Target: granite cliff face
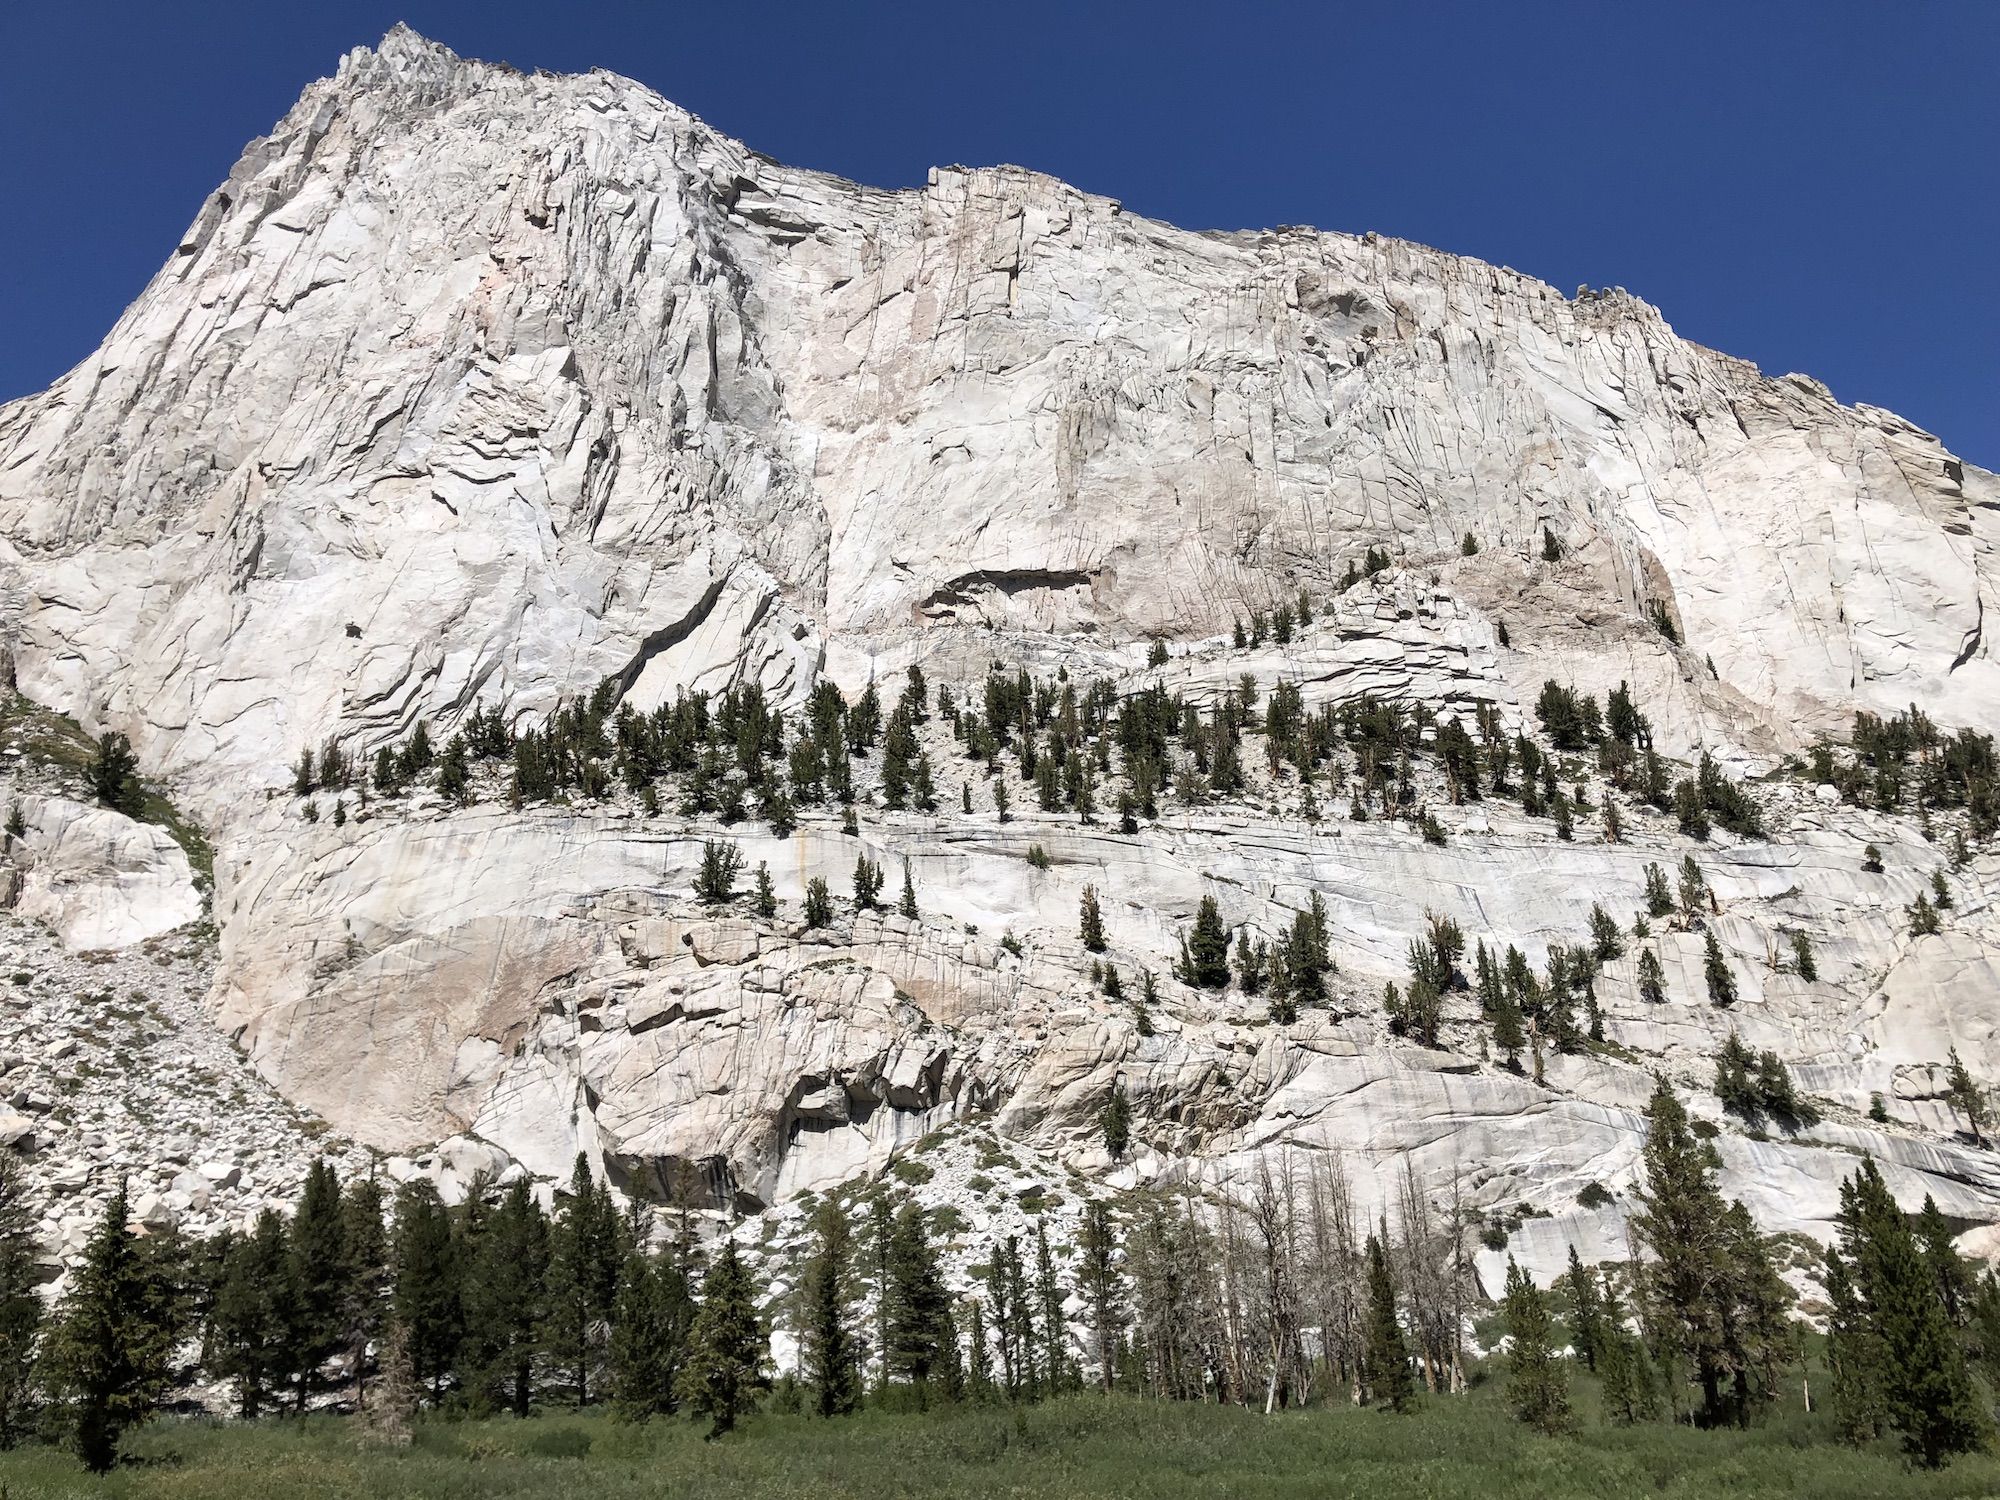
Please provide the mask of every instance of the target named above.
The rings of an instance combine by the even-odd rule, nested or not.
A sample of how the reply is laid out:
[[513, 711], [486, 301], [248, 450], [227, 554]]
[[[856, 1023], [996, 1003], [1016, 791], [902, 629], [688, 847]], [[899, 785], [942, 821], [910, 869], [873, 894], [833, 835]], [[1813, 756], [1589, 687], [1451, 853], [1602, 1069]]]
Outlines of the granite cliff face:
[[[635, 711], [750, 681], [792, 711], [823, 676], [852, 695], [919, 662], [932, 682], [977, 688], [992, 663], [1216, 704], [1240, 681], [1300, 683], [1309, 708], [1370, 693], [1527, 729], [1543, 681], [1634, 688], [1662, 753], [1760, 776], [1823, 736], [1915, 703], [1946, 729], [2000, 730], [2000, 669], [1982, 620], [2000, 596], [2000, 483], [1899, 418], [1685, 342], [1623, 291], [1565, 296], [1519, 273], [1368, 235], [1181, 232], [1021, 169], [938, 169], [925, 189], [890, 193], [776, 165], [623, 78], [533, 76], [468, 61], [400, 29], [317, 85], [244, 157], [98, 352], [44, 393], [0, 410], [0, 567], [18, 689], [96, 731], [119, 730], [215, 840], [216, 1016], [285, 1095], [366, 1144], [401, 1153], [466, 1133], [551, 1176], [583, 1148], [635, 1191], [761, 1205], [881, 1162], [900, 1141], [974, 1115], [1101, 1174], [1093, 1120], [1115, 1081], [1133, 1093], [1145, 1150], [1119, 1173], [1234, 1172], [1274, 1147], [1337, 1147], [1471, 1177], [1483, 1202], [1559, 1211], [1544, 1259], [1578, 1236], [1618, 1249], [1619, 1205], [1574, 1213], [1579, 1188], [1629, 1184], [1652, 1069], [1702, 1082], [1728, 1030], [1786, 1057], [1827, 1118], [1797, 1138], [1725, 1137], [1730, 1183], [1774, 1226], [1822, 1230], [1853, 1151], [1869, 1149], [1965, 1221], [2000, 1219], [2000, 1168], [1957, 1132], [1933, 1071], [1952, 1044], [1987, 1079], [2000, 1057], [1982, 1001], [2000, 979], [1993, 855], [1974, 852], [1945, 932], [1912, 940], [1903, 911], [1945, 857], [1909, 816], [1863, 811], [1784, 778], [1760, 787], [1768, 836], [1698, 849], [1745, 996], [1733, 1013], [1702, 1002], [1700, 933], [1658, 935], [1672, 1005], [1639, 1000], [1631, 952], [1597, 981], [1609, 1050], [1552, 1060], [1541, 1083], [1498, 1066], [1468, 1013], [1431, 1049], [1388, 1038], [1378, 1000], [1431, 907], [1539, 962], [1601, 903], [1622, 916], [1639, 904], [1642, 867], [1694, 849], [1668, 819], [1635, 814], [1624, 842], [1561, 841], [1499, 802], [1439, 808], [1445, 847], [1392, 820], [1308, 822], [1280, 777], [1225, 805], [1169, 806], [1132, 836], [1024, 808], [1005, 825], [940, 721], [924, 729], [946, 795], [938, 813], [866, 811], [858, 835], [813, 808], [789, 837], [733, 831], [777, 879], [777, 920], [705, 912], [688, 893], [710, 818], [645, 815], [625, 792], [569, 808], [403, 795], [308, 825], [290, 788], [297, 756], [333, 737], [361, 762], [424, 722], [440, 744], [482, 704], [522, 729], [609, 681]], [[1082, 885], [1104, 892], [1115, 963], [1163, 974], [1199, 897], [1269, 934], [1318, 892], [1331, 911], [1340, 1003], [1275, 1029], [1252, 999], [1163, 984], [1156, 1036], [1090, 986], [1074, 933]], [[803, 928], [797, 904], [814, 875], [842, 890], [859, 851], [911, 872], [924, 912]], [[1291, 641], [1235, 650], [1231, 625], [1308, 591], [1323, 607]], [[1774, 957], [1794, 930], [1811, 934], [1820, 977], [1784, 973]], [[124, 930], [75, 916], [92, 947]], [[1349, 585], [1370, 547], [1393, 565]]]

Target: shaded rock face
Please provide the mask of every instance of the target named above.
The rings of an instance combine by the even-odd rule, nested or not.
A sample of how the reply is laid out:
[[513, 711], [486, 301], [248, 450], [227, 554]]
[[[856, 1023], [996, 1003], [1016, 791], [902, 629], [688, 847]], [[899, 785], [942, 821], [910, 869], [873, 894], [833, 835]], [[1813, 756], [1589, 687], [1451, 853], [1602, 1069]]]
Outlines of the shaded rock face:
[[[939, 1123], [996, 1110], [1002, 1128], [1084, 1150], [1112, 1085], [1130, 1088], [1151, 1144], [1134, 1174], [1200, 1161], [1225, 1177], [1276, 1147], [1341, 1148], [1473, 1176], [1479, 1203], [1571, 1207], [1585, 1184], [1630, 1187], [1651, 1068], [1699, 1081], [1728, 1028], [1780, 1053], [1843, 1120], [1820, 1143], [1729, 1140], [1731, 1185], [1777, 1223], [1823, 1229], [1842, 1162], [1863, 1147], [1966, 1219], [2000, 1218], [2000, 1190], [1929, 1076], [1952, 1043], [1989, 1078], [2000, 1060], [1976, 996], [1995, 976], [1988, 856], [1967, 869], [1952, 931], [1911, 943], [1900, 915], [1939, 858], [1908, 823], [1776, 793], [1772, 840], [1704, 855], [1746, 999], [1733, 1018], [1700, 1007], [1701, 935], [1660, 937], [1674, 1008], [1640, 1003], [1629, 955], [1599, 981], [1608, 1035], [1636, 1060], [1553, 1064], [1540, 1084], [1496, 1067], [1464, 1023], [1434, 1052], [1390, 1042], [1374, 1009], [1430, 907], [1535, 958], [1579, 935], [1593, 901], [1629, 914], [1647, 861], [1678, 861], [1670, 824], [1635, 827], [1631, 844], [1553, 844], [1501, 810], [1446, 809], [1447, 848], [1393, 825], [1308, 826], [1289, 802], [1173, 816], [1125, 838], [1060, 817], [939, 814], [872, 816], [857, 839], [814, 812], [793, 838], [732, 834], [773, 872], [783, 914], [760, 924], [701, 910], [687, 892], [706, 828], [602, 809], [453, 809], [419, 798], [308, 827], [283, 791], [298, 753], [333, 736], [361, 758], [425, 721], [439, 740], [482, 702], [524, 725], [610, 680], [636, 709], [749, 680], [795, 706], [822, 673], [849, 690], [920, 661], [936, 682], [976, 683], [993, 660], [1215, 703], [1242, 678], [1299, 683], [1311, 706], [1373, 693], [1520, 724], [1544, 679], [1637, 690], [1664, 753], [1761, 769], [1853, 716], [1918, 703], [1943, 725], [2000, 728], [2000, 675], [1987, 637], [2000, 485], [1900, 419], [1687, 343], [1622, 291], [1567, 298], [1521, 274], [1370, 235], [1184, 233], [1026, 171], [939, 169], [924, 189], [890, 194], [771, 163], [623, 78], [531, 76], [463, 60], [402, 30], [347, 59], [244, 157], [98, 352], [45, 393], [0, 409], [0, 575], [20, 688], [97, 730], [120, 729], [216, 836], [217, 1016], [282, 1092], [371, 1146], [404, 1153], [469, 1132], [547, 1176], [583, 1149], [637, 1193], [762, 1204], [850, 1175]], [[1102, 890], [1117, 963], [1162, 974], [1201, 894], [1270, 934], [1320, 893], [1344, 976], [1337, 1009], [1277, 1034], [1246, 1003], [1164, 986], [1156, 1037], [1083, 981], [1075, 912], [1086, 880]], [[814, 875], [840, 892], [859, 852], [912, 869], [926, 915], [800, 929], [797, 903]], [[28, 870], [21, 900], [80, 944], [135, 942], [181, 911], [167, 885], [114, 918], [80, 913]], [[1230, 624], [1308, 589], [1322, 617], [1286, 645], [1228, 651]], [[1822, 978], [1807, 984], [1767, 961], [1792, 929], [1813, 934]], [[1342, 590], [1371, 546], [1398, 566]], [[1877, 1092], [1895, 1114], [1891, 1132], [1859, 1122]]]

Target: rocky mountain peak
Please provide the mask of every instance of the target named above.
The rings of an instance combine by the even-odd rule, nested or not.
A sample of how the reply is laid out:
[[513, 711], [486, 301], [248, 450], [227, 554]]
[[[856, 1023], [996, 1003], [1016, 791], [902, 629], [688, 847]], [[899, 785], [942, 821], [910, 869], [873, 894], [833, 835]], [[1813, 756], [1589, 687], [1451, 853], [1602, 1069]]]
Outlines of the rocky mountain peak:
[[[2000, 484], [1908, 423], [1687, 342], [1624, 291], [1561, 293], [1521, 273], [1372, 234], [1183, 231], [1019, 168], [939, 168], [922, 189], [893, 193], [775, 164], [614, 74], [554, 77], [471, 63], [401, 27], [344, 62], [242, 159], [103, 346], [46, 392], [0, 408], [0, 615], [23, 700], [130, 739], [144, 772], [214, 843], [209, 1011], [279, 1092], [363, 1146], [412, 1160], [446, 1139], [549, 1178], [581, 1151], [635, 1195], [765, 1208], [879, 1165], [923, 1134], [982, 1122], [1099, 1181], [1231, 1180], [1296, 1147], [1472, 1175], [1480, 1207], [1531, 1207], [1522, 1258], [1616, 1244], [1654, 1070], [1702, 1091], [1731, 1032], [1786, 1062], [1820, 1115], [1777, 1136], [1709, 1107], [1733, 1186], [1775, 1223], [1823, 1234], [1850, 1154], [1863, 1149], [1967, 1222], [2000, 1217], [2000, 1175], [1956, 1130], [1936, 1069], [1951, 1045], [1989, 1078], [2000, 1057], [1973, 1000], [1998, 978], [1984, 796], [2000, 676], [1982, 621], [1995, 596]], [[1438, 917], [1596, 1013], [1532, 1068], [1503, 1056], [1466, 971], [1416, 1030], [1383, 1006]], [[117, 904], [184, 913], [188, 880], [157, 841], [55, 809], [72, 846], [27, 889], [81, 932], [156, 931]], [[1255, 989], [1176, 974], [1203, 902], [1257, 953], [1316, 911], [1329, 948], [1325, 993], [1287, 1021]], [[1142, 1150], [1111, 1162], [1092, 1125], [1114, 1085], [1131, 1094]], [[1907, 916], [1948, 860], [1955, 903], [1932, 933]], [[1084, 889], [1105, 909], [1103, 951], [1077, 942]], [[712, 886], [725, 844], [747, 861], [730, 892]], [[1861, 713], [1901, 726], [1852, 745]]]

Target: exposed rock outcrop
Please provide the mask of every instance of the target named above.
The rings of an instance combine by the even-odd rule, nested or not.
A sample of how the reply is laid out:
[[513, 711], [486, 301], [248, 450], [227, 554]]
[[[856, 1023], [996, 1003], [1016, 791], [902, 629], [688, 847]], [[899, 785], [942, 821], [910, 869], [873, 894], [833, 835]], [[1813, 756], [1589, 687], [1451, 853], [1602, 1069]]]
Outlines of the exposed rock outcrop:
[[[809, 809], [796, 835], [726, 831], [775, 877], [776, 920], [704, 912], [688, 889], [712, 819], [647, 816], [623, 790], [578, 807], [509, 806], [492, 770], [471, 809], [419, 791], [304, 822], [290, 767], [331, 739], [360, 762], [425, 722], [440, 743], [482, 703], [522, 728], [605, 685], [636, 710], [750, 681], [794, 711], [822, 675], [852, 692], [919, 662], [935, 683], [977, 684], [991, 662], [1214, 706], [1239, 686], [1298, 683], [1308, 707], [1374, 695], [1521, 730], [1544, 680], [1636, 691], [1662, 753], [1761, 774], [1854, 716], [1918, 704], [1947, 728], [2000, 729], [2000, 670], [1982, 622], [2000, 596], [2000, 483], [1900, 419], [1680, 340], [1655, 310], [1619, 291], [1566, 297], [1517, 272], [1370, 235], [1181, 232], [1021, 169], [938, 169], [924, 189], [894, 194], [776, 165], [624, 78], [520, 75], [398, 32], [348, 57], [245, 155], [101, 349], [45, 393], [0, 409], [0, 573], [20, 689], [95, 730], [122, 730], [215, 837], [216, 1017], [278, 1089], [368, 1147], [409, 1156], [450, 1137], [463, 1161], [558, 1175], [581, 1149], [637, 1194], [763, 1205], [845, 1178], [940, 1124], [975, 1116], [1095, 1171], [1095, 1114], [1121, 1080], [1140, 1110], [1143, 1172], [1239, 1173], [1272, 1149], [1345, 1150], [1471, 1181], [1478, 1205], [1546, 1207], [1520, 1252], [1546, 1270], [1570, 1237], [1616, 1249], [1620, 1207], [1575, 1210], [1583, 1187], [1630, 1188], [1651, 1070], [1699, 1083], [1729, 1030], [1786, 1058], [1827, 1118], [1781, 1140], [1724, 1130], [1728, 1181], [1772, 1224], [1824, 1233], [1841, 1170], [1860, 1149], [1964, 1220], [2000, 1219], [2000, 1177], [1943, 1102], [1934, 1070], [1952, 1045], [1983, 1078], [2000, 1078], [1991, 854], [1968, 864], [1948, 931], [1911, 941], [1903, 913], [1943, 858], [1911, 818], [1834, 805], [1789, 780], [1761, 787], [1770, 837], [1701, 851], [1741, 999], [1730, 1013], [1702, 1001], [1702, 934], [1658, 934], [1670, 1005], [1640, 1001], [1632, 954], [1598, 979], [1605, 1045], [1531, 1077], [1501, 1068], [1460, 1013], [1434, 1049], [1390, 1039], [1377, 1001], [1431, 908], [1538, 964], [1601, 904], [1628, 924], [1648, 861], [1674, 866], [1690, 843], [1636, 810], [1628, 842], [1559, 842], [1500, 802], [1438, 808], [1442, 847], [1401, 823], [1305, 819], [1296, 786], [1265, 777], [1227, 806], [1179, 805], [1127, 836], [1062, 813], [998, 820], [982, 777], [933, 724], [944, 811], [869, 816], [856, 836]], [[159, 830], [53, 801], [31, 809], [18, 906], [81, 947], [132, 945], [200, 914], [185, 858]], [[1275, 934], [1319, 893], [1341, 972], [1333, 1009], [1273, 1029], [1254, 1003], [1166, 980], [1178, 931], [1208, 893], [1232, 923]], [[800, 924], [807, 880], [842, 890], [860, 853], [911, 873], [925, 915]], [[1161, 976], [1157, 1036], [1089, 985], [1074, 928], [1083, 883], [1102, 893], [1115, 964]], [[1232, 650], [1231, 625], [1308, 591], [1320, 612], [1291, 639]], [[1820, 954], [1812, 982], [1778, 961], [1795, 930]]]

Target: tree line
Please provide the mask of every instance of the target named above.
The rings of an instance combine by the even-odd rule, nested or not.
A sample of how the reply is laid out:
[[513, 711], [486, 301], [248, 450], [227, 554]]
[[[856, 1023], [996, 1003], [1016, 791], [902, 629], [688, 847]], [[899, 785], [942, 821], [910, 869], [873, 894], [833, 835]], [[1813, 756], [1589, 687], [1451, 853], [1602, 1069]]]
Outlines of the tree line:
[[[1464, 1391], [1478, 1368], [1466, 1341], [1484, 1300], [1471, 1272], [1469, 1234], [1481, 1222], [1454, 1185], [1434, 1203], [1407, 1162], [1372, 1222], [1335, 1154], [1286, 1158], [1228, 1192], [1184, 1186], [1084, 1204], [1068, 1245], [1052, 1243], [1047, 1223], [956, 1251], [966, 1261], [955, 1291], [938, 1214], [878, 1183], [855, 1204], [820, 1201], [802, 1244], [765, 1283], [728, 1234], [704, 1245], [684, 1215], [661, 1240], [651, 1208], [621, 1207], [581, 1160], [551, 1214], [523, 1182], [474, 1184], [456, 1207], [418, 1178], [387, 1199], [372, 1176], [343, 1183], [316, 1162], [289, 1217], [266, 1209], [248, 1231], [199, 1240], [131, 1231], [123, 1189], [114, 1195], [54, 1311], [42, 1310], [30, 1216], [16, 1169], [0, 1171], [0, 1444], [38, 1435], [66, 1442], [95, 1470], [114, 1464], [122, 1436], [197, 1375], [229, 1382], [238, 1416], [293, 1414], [330, 1401], [395, 1430], [424, 1408], [446, 1417], [600, 1405], [633, 1422], [686, 1411], [721, 1436], [759, 1404], [838, 1417], [872, 1404], [917, 1409], [966, 1401], [1034, 1401], [1087, 1386], [1151, 1397], [1278, 1408], [1364, 1403], [1392, 1413]], [[1579, 1367], [1595, 1373], [1609, 1421], [1748, 1426], [1807, 1368], [1793, 1292], [1745, 1206], [1722, 1197], [1712, 1138], [1663, 1080], [1655, 1091], [1630, 1223], [1637, 1253], [1629, 1265], [1571, 1266], [1547, 1292], [1510, 1261], [1503, 1301], [1507, 1393], [1520, 1419], [1552, 1433], [1575, 1425], [1568, 1385]], [[1895, 1436], [1918, 1463], [1937, 1465], [1989, 1438], [1989, 1404], [1976, 1375], [2000, 1376], [2000, 1282], [1965, 1265], [1935, 1204], [1906, 1215], [1868, 1159], [1845, 1184], [1838, 1238], [1823, 1254], [1831, 1421], [1844, 1440]], [[783, 1370], [772, 1363], [775, 1333], [791, 1352]]]

